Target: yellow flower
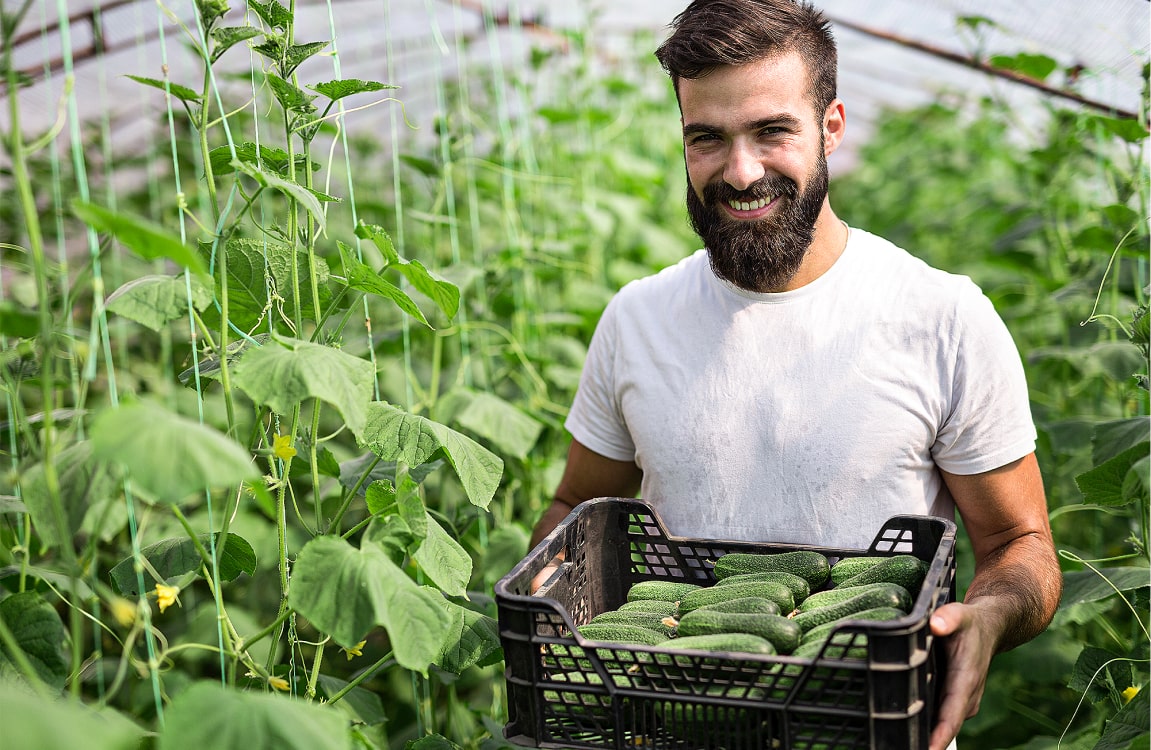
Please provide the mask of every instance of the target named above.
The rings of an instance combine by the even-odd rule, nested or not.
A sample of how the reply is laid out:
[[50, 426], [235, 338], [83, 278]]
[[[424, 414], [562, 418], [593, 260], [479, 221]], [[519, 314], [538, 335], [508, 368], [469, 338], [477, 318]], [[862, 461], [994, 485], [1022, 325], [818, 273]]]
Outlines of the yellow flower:
[[363, 654], [362, 649], [366, 644], [366, 640], [362, 640], [354, 646], [347, 648], [340, 647], [346, 654], [348, 660], [350, 661], [353, 657], [362, 656]]
[[273, 676], [268, 679], [269, 685], [273, 688], [280, 691], [288, 691], [290, 686], [287, 680], [281, 677]]
[[272, 452], [275, 457], [284, 460], [292, 459], [297, 453], [296, 449], [292, 446], [292, 435], [283, 435], [277, 434], [274, 439]]
[[162, 584], [157, 584], [155, 589], [159, 608], [162, 614], [168, 607], [177, 602], [177, 597], [180, 591], [179, 587]]
[[133, 602], [121, 597], [114, 597], [109, 603], [109, 607], [112, 615], [119, 624], [124, 627], [128, 627], [134, 624], [137, 613], [137, 606]]
[[1140, 688], [1132, 686], [1124, 690], [1121, 695], [1125, 704], [1130, 702], [1137, 694], [1139, 692]]

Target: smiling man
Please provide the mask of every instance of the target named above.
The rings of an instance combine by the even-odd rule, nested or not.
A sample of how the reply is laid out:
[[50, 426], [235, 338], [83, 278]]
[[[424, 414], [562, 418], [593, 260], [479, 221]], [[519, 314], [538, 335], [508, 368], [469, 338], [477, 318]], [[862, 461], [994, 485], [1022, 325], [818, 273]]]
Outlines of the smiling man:
[[1060, 597], [1061, 575], [1053, 549], [1022, 364], [1009, 334], [989, 301], [969, 279], [936, 270], [889, 242], [838, 220], [828, 198], [827, 159], [845, 138], [845, 106], [836, 96], [836, 47], [826, 20], [815, 8], [788, 0], [696, 0], [674, 21], [671, 35], [656, 53], [675, 86], [682, 118], [689, 216], [705, 247], [667, 270], [627, 285], [609, 304], [597, 328], [566, 426], [573, 436], [564, 476], [532, 539], [538, 543], [576, 504], [595, 497], [643, 495], [676, 536], [864, 549], [887, 518], [899, 514], [961, 515], [972, 544], [975, 572], [964, 602], [942, 606], [931, 620], [932, 631], [945, 639], [950, 664], [930, 749], [944, 750], [978, 707], [991, 657], [1035, 637], [1049, 623]]

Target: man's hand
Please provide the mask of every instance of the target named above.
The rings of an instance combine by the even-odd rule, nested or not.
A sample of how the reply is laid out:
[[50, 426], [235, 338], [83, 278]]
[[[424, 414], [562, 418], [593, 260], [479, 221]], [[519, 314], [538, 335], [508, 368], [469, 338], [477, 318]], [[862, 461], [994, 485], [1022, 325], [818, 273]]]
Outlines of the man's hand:
[[978, 600], [969, 604], [951, 603], [940, 607], [933, 615], [929, 624], [933, 635], [944, 640], [935, 647], [945, 648], [947, 660], [946, 680], [942, 687], [943, 692], [930, 742], [930, 750], [945, 750], [958, 733], [964, 720], [975, 715], [979, 708], [990, 663], [997, 649], [999, 625], [990, 621], [996, 616]]

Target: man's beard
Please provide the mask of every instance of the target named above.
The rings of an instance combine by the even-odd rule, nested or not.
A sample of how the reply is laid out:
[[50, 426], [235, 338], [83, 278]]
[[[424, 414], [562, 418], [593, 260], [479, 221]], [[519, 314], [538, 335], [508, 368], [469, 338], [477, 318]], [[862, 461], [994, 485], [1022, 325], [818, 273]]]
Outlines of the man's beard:
[[[705, 243], [713, 273], [744, 290], [760, 292], [782, 289], [796, 274], [814, 238], [814, 226], [828, 191], [828, 174], [826, 158], [821, 154], [802, 194], [794, 181], [783, 176], [766, 175], [743, 191], [737, 191], [721, 180], [704, 187], [702, 202], [689, 183], [687, 190], [687, 207], [692, 227]], [[754, 202], [760, 198], [771, 199], [777, 195], [781, 204], [769, 217], [754, 221], [739, 221], [729, 218], [720, 204], [731, 200]]]

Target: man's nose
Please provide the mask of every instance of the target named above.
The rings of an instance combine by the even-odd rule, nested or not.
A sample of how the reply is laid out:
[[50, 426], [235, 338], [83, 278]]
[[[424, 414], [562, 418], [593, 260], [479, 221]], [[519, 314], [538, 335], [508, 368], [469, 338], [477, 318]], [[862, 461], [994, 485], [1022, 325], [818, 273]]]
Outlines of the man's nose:
[[737, 142], [731, 146], [725, 166], [723, 178], [728, 185], [737, 190], [745, 190], [753, 184], [765, 176], [766, 172], [755, 150], [747, 145]]

